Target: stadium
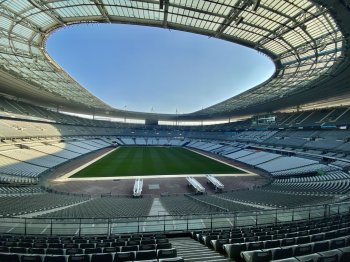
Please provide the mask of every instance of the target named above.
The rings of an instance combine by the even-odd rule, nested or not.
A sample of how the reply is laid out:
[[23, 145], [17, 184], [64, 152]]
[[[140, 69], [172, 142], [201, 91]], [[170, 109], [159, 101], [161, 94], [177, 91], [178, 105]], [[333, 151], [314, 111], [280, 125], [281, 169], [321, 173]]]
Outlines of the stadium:
[[[123, 0], [1, 0], [0, 8], [0, 262], [44, 261], [49, 262], [79, 261], [86, 262], [149, 261], [157, 262], [234, 261], [258, 262], [271, 261], [350, 262], [350, 130], [350, 2], [346, 0], [327, 1], [323, 0]], [[168, 114], [139, 112], [114, 108], [90, 92], [57, 64], [47, 52], [46, 43], [49, 36], [61, 28], [83, 23], [129, 24], [182, 31], [243, 45], [269, 57], [276, 69], [269, 79], [250, 89], [199, 111], [182, 114]], [[109, 121], [114, 118], [122, 121]]]

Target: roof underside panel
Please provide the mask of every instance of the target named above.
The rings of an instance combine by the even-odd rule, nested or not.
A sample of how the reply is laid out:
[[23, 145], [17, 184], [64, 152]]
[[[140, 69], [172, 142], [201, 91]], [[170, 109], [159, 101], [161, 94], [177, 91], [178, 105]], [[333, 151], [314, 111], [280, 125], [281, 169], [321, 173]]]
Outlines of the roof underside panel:
[[45, 48], [45, 41], [51, 31], [67, 25], [84, 22], [101, 22], [141, 24], [188, 31], [243, 44], [269, 55], [276, 64], [276, 73], [269, 81], [218, 104], [191, 114], [195, 118], [221, 114], [225, 114], [291, 95], [301, 91], [322, 75], [331, 73], [335, 65], [341, 63], [344, 40], [343, 35], [327, 9], [308, 0], [263, 0], [259, 1], [253, 0], [135, 0], [38, 0], [24, 1], [2, 0], [0, 4], [0, 69], [9, 72], [42, 90], [57, 95], [61, 102], [63, 98], [71, 103], [84, 105], [88, 108], [116, 111], [90, 93], [59, 67], [47, 54]]

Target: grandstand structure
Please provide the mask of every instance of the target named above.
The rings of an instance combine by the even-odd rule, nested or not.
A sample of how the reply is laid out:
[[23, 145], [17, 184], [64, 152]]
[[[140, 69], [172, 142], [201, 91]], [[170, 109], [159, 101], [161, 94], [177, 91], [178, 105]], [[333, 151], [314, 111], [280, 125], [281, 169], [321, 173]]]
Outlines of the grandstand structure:
[[[151, 1], [78, 0], [60, 1], [37, 0], [19, 1], [2, 0], [0, 6], [0, 261], [199, 261], [349, 261], [350, 231], [350, 141], [349, 68], [350, 2], [346, 0], [333, 1], [319, 0], [276, 1], [268, 0], [190, 1], [157, 0]], [[121, 111], [101, 101], [73, 79], [46, 54], [45, 41], [53, 31], [79, 23], [126, 23], [186, 31], [245, 45], [269, 56], [275, 64], [275, 73], [271, 78], [250, 90], [200, 111], [182, 115]], [[144, 146], [181, 147], [247, 169], [262, 180], [203, 174], [199, 176], [186, 175], [176, 186], [183, 191], [148, 194], [150, 186], [160, 187], [146, 178], [130, 179], [130, 192], [127, 196], [108, 192], [113, 183], [98, 195], [88, 191], [93, 187], [99, 188], [98, 182], [53, 182], [57, 175], [67, 174], [67, 167], [80, 165], [81, 161], [89, 161], [119, 146]], [[189, 126], [157, 125], [158, 121], [202, 121], [238, 117], [244, 120], [215, 125]], [[133, 124], [96, 120], [100, 116], [142, 119], [151, 124]], [[91, 115], [87, 118], [65, 114], [61, 112]], [[247, 181], [235, 188], [228, 181], [233, 182]]]

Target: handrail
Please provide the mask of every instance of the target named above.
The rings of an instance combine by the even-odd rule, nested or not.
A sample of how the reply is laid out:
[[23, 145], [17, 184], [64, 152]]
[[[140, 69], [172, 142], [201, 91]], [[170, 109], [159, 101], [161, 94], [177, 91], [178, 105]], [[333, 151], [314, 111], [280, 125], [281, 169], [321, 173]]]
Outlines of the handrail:
[[196, 179], [191, 176], [187, 176], [186, 179], [189, 183], [196, 191], [196, 193], [205, 193], [205, 189]]
[[216, 190], [222, 190], [224, 189], [224, 185], [215, 177], [212, 175], [208, 175], [206, 176], [209, 182], [214, 185]]
[[138, 177], [135, 181], [133, 189], [133, 196], [136, 197], [140, 197], [142, 193], [143, 183], [143, 179], [139, 178]]
[[12, 234], [33, 235], [37, 234], [56, 235], [85, 235], [135, 233], [148, 232], [170, 232], [174, 231], [189, 232], [195, 230], [209, 230], [225, 228], [239, 228], [255, 226], [273, 225], [285, 223], [309, 221], [331, 217], [334, 215], [350, 215], [350, 202], [342, 202], [340, 203], [303, 207], [291, 209], [279, 209], [249, 212], [230, 212], [199, 214], [162, 215], [152, 216], [130, 217], [102, 218], [42, 218], [38, 217], [34, 218], [14, 217], [0, 217], [0, 233], [4, 234], [8, 233]]

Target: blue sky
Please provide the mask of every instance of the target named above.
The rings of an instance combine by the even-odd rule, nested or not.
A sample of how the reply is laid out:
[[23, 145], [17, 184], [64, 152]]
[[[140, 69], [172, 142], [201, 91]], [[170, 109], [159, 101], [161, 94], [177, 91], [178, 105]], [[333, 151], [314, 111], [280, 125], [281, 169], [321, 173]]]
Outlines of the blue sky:
[[262, 82], [272, 75], [274, 71], [273, 63], [266, 56], [262, 55], [251, 49], [224, 41], [204, 36], [171, 30], [140, 26], [104, 24], [81, 24], [60, 29], [51, 35], [47, 43], [47, 50], [51, 57], [57, 62], [74, 78], [92, 93], [110, 105], [120, 109], [135, 111], [166, 113], [175, 113], [176, 109], [181, 113], [189, 113], [209, 106], [222, 101]]

